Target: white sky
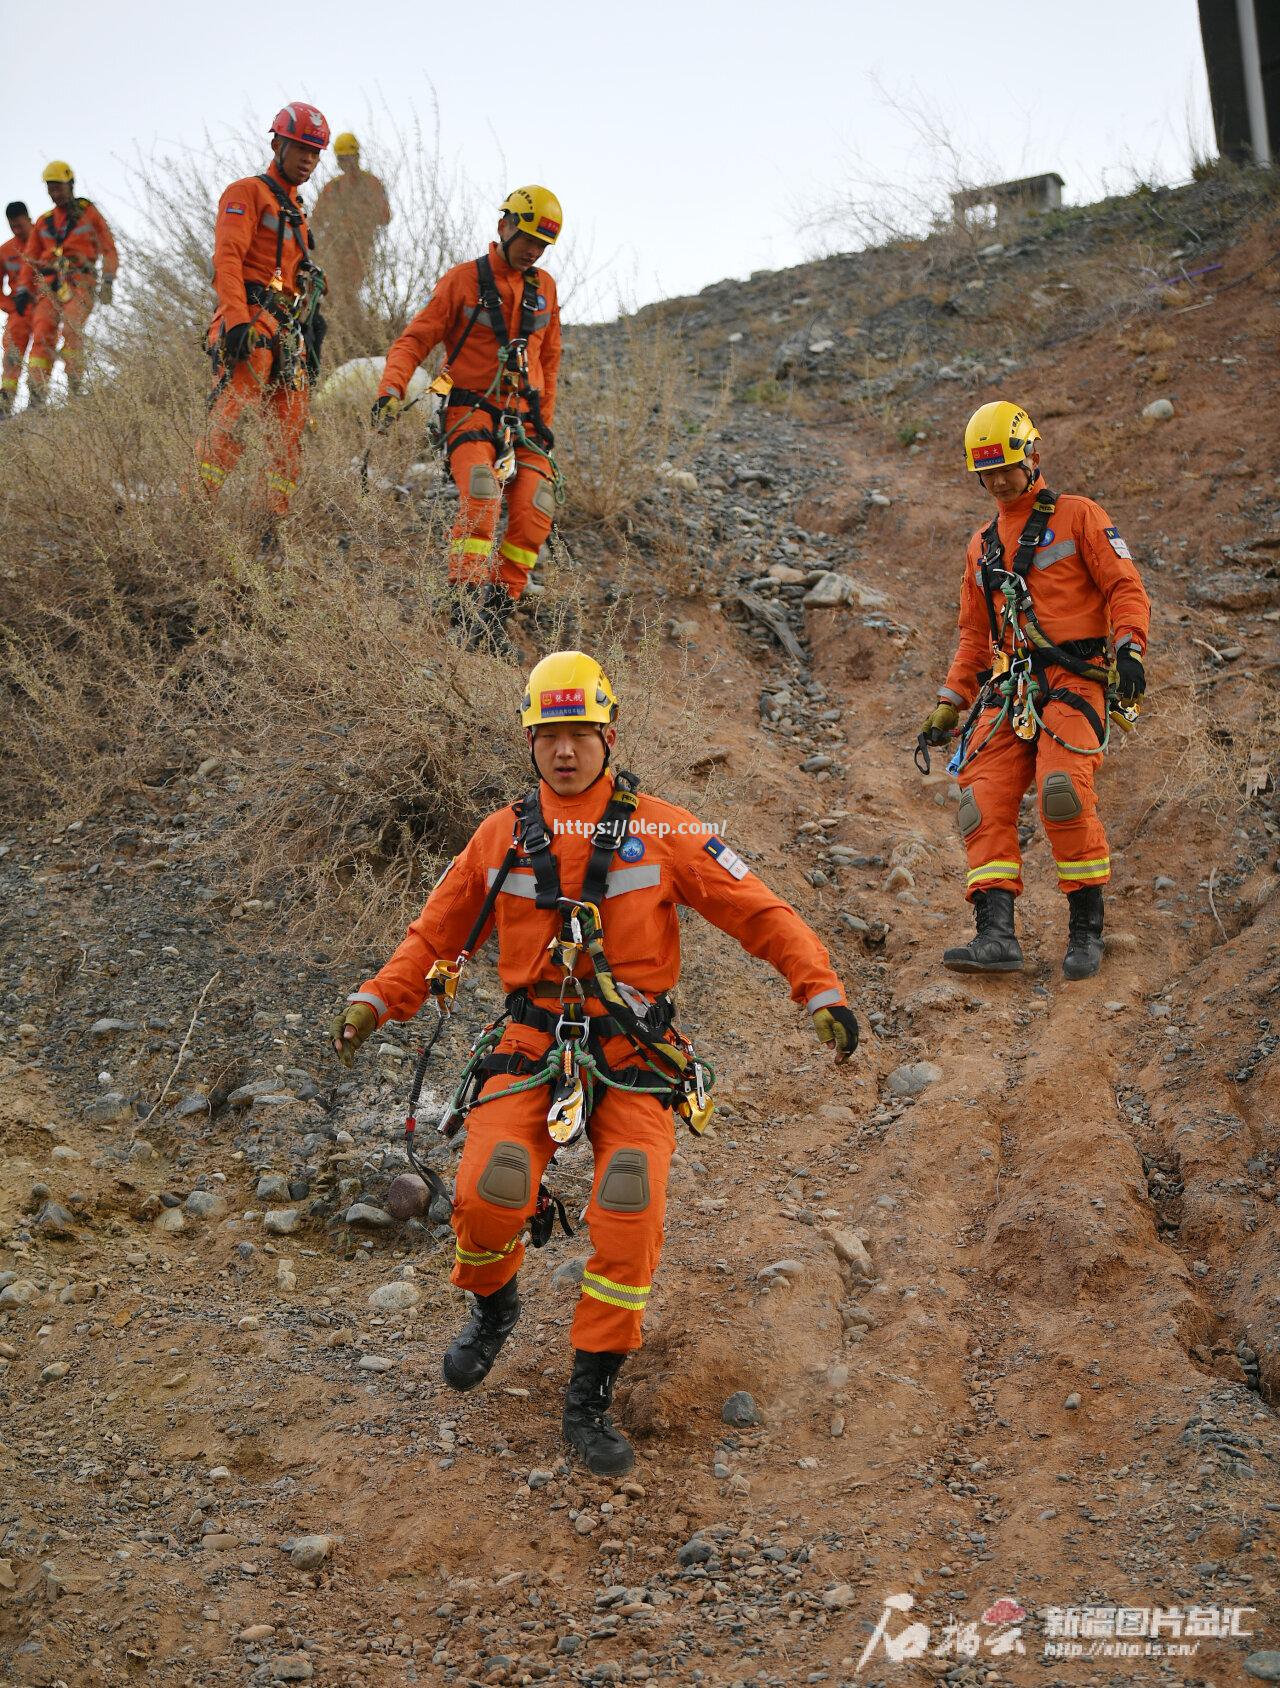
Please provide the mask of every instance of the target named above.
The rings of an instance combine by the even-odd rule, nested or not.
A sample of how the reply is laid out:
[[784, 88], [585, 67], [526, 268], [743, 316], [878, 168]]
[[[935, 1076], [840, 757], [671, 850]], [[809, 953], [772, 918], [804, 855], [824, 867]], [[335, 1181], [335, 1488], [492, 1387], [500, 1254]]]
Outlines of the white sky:
[[[285, 101], [304, 97], [326, 113], [335, 132], [348, 127], [375, 141], [415, 110], [430, 128], [438, 101], [442, 151], [486, 197], [522, 182], [542, 181], [559, 193], [578, 254], [595, 265], [597, 297], [638, 303], [811, 257], [818, 242], [802, 228], [805, 212], [836, 200], [856, 175], [916, 189], [938, 184], [949, 166], [917, 133], [919, 115], [950, 137], [971, 179], [992, 180], [1053, 168], [1066, 178], [1068, 200], [1088, 200], [1140, 177], [1167, 181], [1187, 178], [1193, 145], [1212, 152], [1207, 91], [1195, 0], [1062, 0], [992, 8], [964, 0], [843, 0], [637, 0], [628, 6], [589, 0], [441, 4], [439, 0], [307, 0], [302, 4], [144, 4], [137, 0], [46, 0], [7, 8], [5, 97], [0, 106], [0, 193], [46, 208], [40, 172], [51, 156], [71, 160], [80, 190], [96, 200], [124, 234], [137, 225], [127, 173], [136, 157], [262, 128]], [[828, 250], [858, 243], [837, 229], [821, 241]]]

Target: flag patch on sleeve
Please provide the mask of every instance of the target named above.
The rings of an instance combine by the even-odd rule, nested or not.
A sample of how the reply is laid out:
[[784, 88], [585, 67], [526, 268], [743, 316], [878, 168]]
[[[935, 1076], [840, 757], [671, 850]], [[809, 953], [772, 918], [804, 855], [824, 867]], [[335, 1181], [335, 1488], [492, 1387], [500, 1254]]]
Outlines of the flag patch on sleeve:
[[1115, 554], [1124, 560], [1132, 560], [1130, 549], [1115, 526], [1105, 528], [1105, 534]]
[[709, 837], [704, 849], [726, 871], [734, 878], [740, 880], [749, 872], [748, 864], [744, 861], [718, 837]]
[[244, 216], [246, 208], [243, 204], [230, 204], [225, 207], [225, 214], [229, 216]]

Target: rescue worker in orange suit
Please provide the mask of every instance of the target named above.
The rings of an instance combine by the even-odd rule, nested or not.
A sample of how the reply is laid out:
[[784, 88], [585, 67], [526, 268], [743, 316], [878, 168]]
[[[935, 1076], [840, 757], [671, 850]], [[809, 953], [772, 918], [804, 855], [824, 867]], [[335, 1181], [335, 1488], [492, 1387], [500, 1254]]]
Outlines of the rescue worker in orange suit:
[[54, 160], [42, 172], [53, 207], [35, 222], [24, 251], [25, 264], [13, 305], [20, 315], [33, 309], [28, 364], [29, 405], [39, 407], [45, 403], [61, 332], [61, 351], [69, 392], [79, 393], [83, 375], [83, 331], [96, 300], [110, 306], [119, 258], [110, 227], [91, 201], [75, 195], [73, 170], [66, 161]]
[[16, 296], [25, 262], [23, 254], [32, 232], [32, 221], [25, 203], [16, 200], [6, 205], [5, 212], [12, 238], [0, 245], [0, 312], [4, 313], [3, 363], [0, 375], [0, 417], [12, 412], [32, 330], [32, 317], [28, 300], [20, 313], [16, 307]]
[[[271, 128], [273, 160], [266, 173], [234, 181], [220, 197], [215, 227], [214, 274], [217, 308], [206, 337], [214, 375], [208, 432], [198, 451], [200, 481], [206, 494], [214, 499], [242, 453], [241, 426], [248, 412], [268, 425], [270, 462], [267, 478], [267, 507], [273, 519], [285, 516], [299, 476], [302, 436], [309, 412], [310, 385], [318, 368], [325, 323], [318, 309], [325, 278], [311, 260], [312, 240], [298, 190], [310, 179], [329, 140], [329, 127], [321, 112], [298, 100], [280, 110]], [[274, 529], [264, 539], [264, 549], [274, 547]]]
[[1110, 878], [1110, 856], [1094, 790], [1108, 715], [1108, 638], [1114, 643], [1117, 699], [1110, 708], [1130, 723], [1144, 694], [1150, 603], [1128, 547], [1105, 510], [1089, 498], [1048, 491], [1040, 471], [1039, 434], [1024, 408], [995, 400], [974, 412], [965, 433], [966, 466], [997, 504], [995, 518], [969, 542], [960, 596], [958, 650], [921, 735], [928, 744], [948, 745], [967, 711], [959, 752], [959, 823], [968, 855], [967, 895], [974, 908], [976, 932], [970, 943], [946, 950], [943, 965], [960, 972], [1020, 972], [1024, 959], [1014, 929], [1014, 902], [1023, 889], [1017, 819], [1022, 796], [1034, 784], [1061, 891], [1068, 897], [1068, 940], [1062, 971], [1069, 981], [1096, 975], [1103, 955], [1103, 886]]
[[[820, 1040], [846, 1061], [858, 1044], [858, 1024], [820, 938], [723, 842], [686, 811], [638, 789], [631, 775], [608, 767], [616, 738], [617, 701], [607, 676], [589, 655], [570, 650], [545, 657], [530, 674], [521, 715], [539, 783], [519, 804], [489, 815], [444, 873], [390, 961], [353, 993], [328, 1032], [345, 1064], [377, 1025], [413, 1017], [429, 994], [428, 975], [463, 951], [496, 881], [476, 948], [497, 928], [498, 968], [510, 1016], [470, 1115], [454, 1198], [455, 1284], [474, 1294], [474, 1314], [443, 1357], [444, 1381], [464, 1392], [483, 1382], [521, 1312], [516, 1278], [524, 1256], [522, 1233], [537, 1211], [541, 1180], [556, 1147], [558, 1086], [510, 1088], [543, 1066], [580, 989], [588, 1044], [623, 1081], [640, 1087], [651, 1076], [637, 1022], [653, 1037], [675, 1038], [671, 998], [680, 970], [679, 907], [691, 907], [782, 973]], [[629, 1471], [634, 1450], [607, 1416], [619, 1368], [641, 1344], [642, 1323], [661, 1250], [669, 1164], [676, 1140], [671, 1094], [598, 1087], [587, 1127], [596, 1168], [587, 1216], [592, 1244], [572, 1329], [574, 1361], [562, 1418], [565, 1441], [596, 1475]], [[598, 908], [610, 984], [575, 943], [571, 909]]]
[[[410, 323], [389, 351], [373, 415], [375, 426], [385, 428], [400, 408], [411, 375], [441, 343], [447, 356], [434, 390], [445, 393], [444, 440], [460, 503], [451, 539], [449, 577], [455, 588], [454, 621], [478, 643], [486, 637], [500, 649], [506, 649], [506, 623], [551, 530], [556, 507], [556, 472], [550, 456], [561, 346], [559, 307], [554, 279], [536, 262], [559, 237], [563, 221], [559, 200], [543, 186], [516, 188], [503, 203], [496, 238], [485, 257], [453, 267], [440, 279], [427, 306]], [[508, 524], [495, 564], [491, 554], [505, 485]]]
[[332, 145], [340, 172], [318, 193], [311, 221], [324, 262], [331, 305], [342, 309], [349, 318], [358, 308], [360, 291], [366, 279], [378, 230], [390, 224], [391, 211], [384, 185], [377, 176], [361, 168], [358, 138], [349, 131], [338, 134]]

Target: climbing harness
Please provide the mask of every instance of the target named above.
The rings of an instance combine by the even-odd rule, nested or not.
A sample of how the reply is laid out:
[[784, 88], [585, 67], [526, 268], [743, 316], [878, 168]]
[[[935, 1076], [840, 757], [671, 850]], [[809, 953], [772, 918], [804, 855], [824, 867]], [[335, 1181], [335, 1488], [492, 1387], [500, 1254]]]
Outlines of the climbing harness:
[[[601, 1088], [653, 1096], [680, 1115], [697, 1135], [706, 1132], [712, 1118], [714, 1071], [674, 1026], [674, 1004], [666, 993], [652, 1000], [615, 979], [605, 954], [600, 905], [606, 897], [608, 872], [640, 799], [637, 780], [619, 769], [610, 801], [597, 827], [580, 898], [565, 898], [536, 788], [515, 805], [513, 843], [494, 878], [468, 942], [455, 963], [435, 962], [427, 980], [441, 1019], [418, 1061], [405, 1131], [408, 1159], [436, 1194], [447, 1196], [442, 1183], [415, 1154], [416, 1109], [429, 1056], [453, 1002], [460, 970], [478, 942], [503, 885], [518, 857], [526, 861], [534, 873], [535, 906], [561, 914], [560, 932], [548, 944], [548, 957], [562, 977], [546, 982], [555, 1006], [542, 1007], [526, 989], [509, 994], [502, 1014], [483, 1028], [472, 1044], [465, 1067], [440, 1116], [436, 1130], [447, 1140], [455, 1135], [472, 1109], [500, 1098], [545, 1087], [549, 1092], [546, 1129], [559, 1148], [574, 1142], [586, 1131]], [[551, 1044], [542, 1058], [497, 1050], [508, 1023], [528, 1026], [551, 1035]], [[557, 1221], [571, 1235], [562, 1203], [542, 1185], [531, 1224], [531, 1242], [542, 1247]], [[618, 1035], [630, 1041], [636, 1058], [619, 1070], [604, 1056], [603, 1043]], [[584, 985], [589, 983], [606, 1012], [589, 1015]], [[503, 1073], [512, 1082], [481, 1095], [488, 1078]], [[579, 976], [578, 967], [584, 960], [591, 971]]]
[[42, 264], [38, 267], [50, 293], [58, 304], [65, 305], [72, 299], [71, 276], [89, 274], [95, 270], [95, 264], [77, 263], [66, 257], [64, 251], [65, 242], [78, 227], [87, 201], [73, 197], [65, 208], [65, 219], [59, 231], [57, 206], [46, 214], [50, 234], [54, 242], [51, 264]]
[[[433, 439], [447, 460], [458, 445], [480, 441], [493, 444], [495, 452], [494, 475], [503, 485], [516, 473], [516, 448], [524, 448], [547, 463], [557, 506], [564, 503], [564, 482], [554, 455], [554, 437], [541, 418], [541, 393], [529, 384], [528, 341], [545, 324], [546, 302], [540, 293], [537, 268], [524, 271], [519, 334], [512, 340], [488, 254], [476, 259], [477, 300], [459, 338], [429, 389], [443, 399], [438, 421], [432, 426]], [[497, 365], [493, 381], [483, 393], [456, 386], [450, 370], [483, 315], [497, 346]], [[487, 420], [488, 426], [469, 426], [478, 414]], [[449, 421], [449, 411], [466, 410], [452, 425]]]
[[[1057, 503], [1057, 494], [1046, 489], [1037, 496], [1020, 537], [1012, 569], [1007, 568], [995, 517], [984, 531], [978, 567], [990, 625], [993, 659], [991, 668], [979, 675], [979, 691], [946, 767], [949, 775], [957, 778], [991, 740], [1006, 720], [1017, 737], [1032, 743], [1042, 731], [1067, 752], [1088, 757], [1107, 752], [1113, 718], [1126, 732], [1138, 722], [1139, 702], [1118, 697], [1116, 665], [1100, 666], [1098, 659], [1107, 657], [1107, 640], [1099, 637], [1053, 643], [1045, 634], [1036, 615], [1027, 579]], [[1097, 737], [1094, 746], [1078, 746], [1059, 736], [1044, 720], [1044, 707], [1055, 701], [1065, 702], [1085, 718]], [[1107, 699], [1104, 716], [1080, 693], [1067, 686], [1049, 686], [1046, 672], [1050, 666], [1062, 667], [1077, 678], [1101, 686]], [[923, 731], [918, 737], [913, 760], [922, 773], [929, 774], [931, 763], [929, 743]], [[983, 714], [998, 704], [997, 714], [978, 744], [972, 743]]]

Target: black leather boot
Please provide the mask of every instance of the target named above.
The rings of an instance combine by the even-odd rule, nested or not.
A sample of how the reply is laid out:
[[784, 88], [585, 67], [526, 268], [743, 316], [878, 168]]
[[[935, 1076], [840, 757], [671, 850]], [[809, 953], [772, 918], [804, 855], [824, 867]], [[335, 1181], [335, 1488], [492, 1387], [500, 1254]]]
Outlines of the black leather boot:
[[472, 649], [485, 650], [502, 659], [515, 660], [517, 655], [508, 630], [508, 624], [515, 609], [516, 602], [501, 583], [488, 585], [485, 589], [469, 644]]
[[474, 1295], [474, 1312], [467, 1324], [446, 1350], [443, 1360], [443, 1376], [449, 1387], [462, 1392], [471, 1390], [487, 1377], [506, 1339], [519, 1319], [521, 1309], [516, 1280], [514, 1276], [501, 1289], [488, 1296]]
[[614, 1427], [608, 1414], [617, 1375], [625, 1359], [625, 1354], [575, 1351], [573, 1372], [567, 1389], [563, 1418], [563, 1436], [571, 1451], [582, 1459], [591, 1473], [603, 1476], [620, 1476], [631, 1470], [634, 1464], [634, 1451], [629, 1441]]
[[1069, 893], [1069, 937], [1062, 970], [1068, 980], [1080, 980], [1094, 976], [1099, 970], [1103, 954], [1103, 933], [1104, 913], [1103, 894], [1101, 888], [1089, 887]]
[[967, 945], [950, 948], [943, 953], [943, 965], [951, 970], [970, 973], [1022, 971], [1023, 954], [1014, 930], [1014, 895], [1008, 890], [996, 889], [985, 892], [977, 891], [972, 898], [976, 930], [975, 936]]

